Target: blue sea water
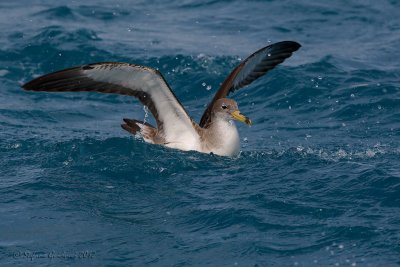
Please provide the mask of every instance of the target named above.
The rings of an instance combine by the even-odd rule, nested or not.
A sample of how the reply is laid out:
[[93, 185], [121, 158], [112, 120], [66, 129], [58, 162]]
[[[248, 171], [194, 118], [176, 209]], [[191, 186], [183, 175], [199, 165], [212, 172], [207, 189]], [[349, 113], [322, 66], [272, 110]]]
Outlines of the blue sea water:
[[[158, 1], [99, 0], [93, 1], [0, 1], [0, 266], [400, 266], [400, 51], [400, 2], [395, 0], [283, 1], [184, 0]], [[146, 144], [120, 129], [122, 118], [144, 119], [145, 113], [137, 100], [123, 96], [83, 93], [35, 93], [22, 91], [21, 84], [39, 75], [80, 64], [104, 61], [120, 61], [146, 65], [160, 70], [190, 114], [198, 121], [206, 105], [226, 76], [242, 59], [265, 45], [284, 40], [295, 40], [303, 47], [284, 63], [246, 88], [232, 95], [238, 102], [242, 112], [253, 120], [254, 126], [237, 125], [241, 136], [241, 155], [235, 159], [190, 152], [183, 152]]]

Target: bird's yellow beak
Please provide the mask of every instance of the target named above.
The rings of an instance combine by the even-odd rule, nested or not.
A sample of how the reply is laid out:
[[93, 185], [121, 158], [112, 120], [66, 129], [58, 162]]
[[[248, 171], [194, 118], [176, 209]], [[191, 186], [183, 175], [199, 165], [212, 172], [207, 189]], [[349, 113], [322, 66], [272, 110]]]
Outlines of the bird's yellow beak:
[[251, 120], [247, 117], [241, 114], [239, 110], [238, 110], [231, 112], [231, 115], [234, 119], [239, 121], [248, 125], [252, 125], [252, 124]]

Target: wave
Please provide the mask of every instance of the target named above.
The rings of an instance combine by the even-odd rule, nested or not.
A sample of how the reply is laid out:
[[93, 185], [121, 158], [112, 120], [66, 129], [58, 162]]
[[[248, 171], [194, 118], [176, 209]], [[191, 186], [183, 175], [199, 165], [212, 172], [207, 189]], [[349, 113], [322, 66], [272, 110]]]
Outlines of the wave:
[[110, 169], [118, 170], [126, 169], [126, 171], [139, 169], [143, 170], [145, 166], [151, 166], [150, 171], [155, 173], [170, 172], [175, 169], [188, 170], [194, 170], [210, 164], [216, 169], [230, 165], [244, 165], [259, 162], [280, 160], [285, 161], [295, 160], [300, 162], [308, 160], [323, 164], [341, 162], [367, 162], [374, 159], [397, 157], [400, 153], [400, 148], [379, 144], [369, 147], [348, 148], [339, 146], [327, 147], [305, 147], [301, 146], [277, 149], [253, 149], [246, 147], [237, 157], [227, 158], [190, 151], [186, 152], [148, 144], [139, 138], [120, 138], [114, 137], [97, 139], [85, 137], [67, 140], [67, 136], [60, 136], [62, 140], [47, 139], [39, 139], [33, 136], [24, 140], [4, 141], [0, 142], [0, 151], [6, 155], [17, 155], [42, 153], [41, 159], [32, 158], [32, 162], [39, 161], [48, 166], [52, 165], [60, 167], [67, 166], [97, 170], [96, 166], [103, 166]]

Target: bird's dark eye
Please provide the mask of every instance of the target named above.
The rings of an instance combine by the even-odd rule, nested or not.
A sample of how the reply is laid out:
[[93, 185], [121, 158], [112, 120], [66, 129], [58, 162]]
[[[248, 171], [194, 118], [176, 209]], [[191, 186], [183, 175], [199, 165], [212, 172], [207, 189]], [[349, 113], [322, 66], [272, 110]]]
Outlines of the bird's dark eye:
[[226, 104], [222, 104], [222, 109], [227, 109], [227, 105]]

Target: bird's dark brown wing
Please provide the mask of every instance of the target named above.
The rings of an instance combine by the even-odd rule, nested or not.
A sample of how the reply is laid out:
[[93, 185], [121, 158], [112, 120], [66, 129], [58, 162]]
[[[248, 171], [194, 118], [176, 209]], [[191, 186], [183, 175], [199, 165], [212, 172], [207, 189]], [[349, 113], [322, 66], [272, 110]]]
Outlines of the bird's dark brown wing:
[[202, 117], [199, 125], [204, 128], [207, 128], [211, 121], [211, 110], [216, 100], [223, 98], [229, 95], [229, 93], [233, 92], [251, 83], [255, 80], [262, 76], [289, 57], [302, 46], [299, 43], [291, 41], [283, 41], [265, 47], [255, 52], [238, 65], [229, 75], [224, 81], [205, 111]]

